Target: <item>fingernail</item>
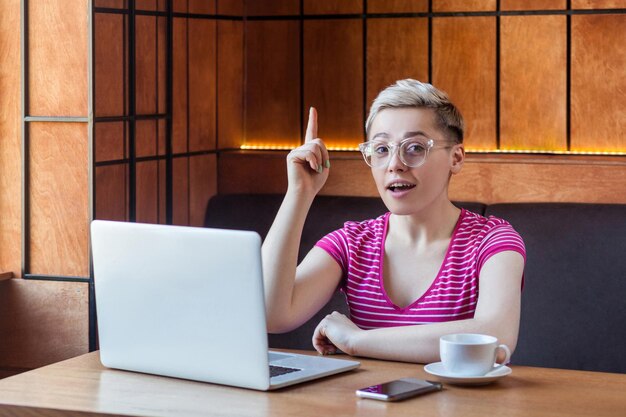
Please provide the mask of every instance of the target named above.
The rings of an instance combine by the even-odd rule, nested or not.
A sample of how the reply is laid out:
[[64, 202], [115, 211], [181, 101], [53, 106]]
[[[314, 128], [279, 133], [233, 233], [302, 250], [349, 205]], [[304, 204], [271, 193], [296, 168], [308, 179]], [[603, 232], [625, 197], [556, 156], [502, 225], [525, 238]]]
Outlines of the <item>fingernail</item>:
[[325, 166], [326, 168], [330, 168], [330, 160], [326, 160], [325, 162]]
[[318, 173], [322, 173], [323, 171], [323, 167], [322, 165], [318, 165], [318, 170], [317, 168]]

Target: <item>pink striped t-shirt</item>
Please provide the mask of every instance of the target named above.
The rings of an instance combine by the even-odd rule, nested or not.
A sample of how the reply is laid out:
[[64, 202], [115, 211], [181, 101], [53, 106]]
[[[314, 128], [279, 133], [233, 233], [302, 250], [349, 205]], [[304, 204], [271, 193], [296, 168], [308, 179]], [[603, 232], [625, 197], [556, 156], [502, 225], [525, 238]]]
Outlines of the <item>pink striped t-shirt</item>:
[[487, 218], [462, 209], [441, 267], [434, 281], [422, 296], [404, 308], [394, 305], [384, 290], [382, 273], [383, 269], [384, 247], [390, 212], [375, 219], [358, 222], [346, 222], [343, 228], [326, 235], [315, 245], [323, 249], [335, 259], [343, 270], [341, 289], [346, 296], [352, 322], [364, 329], [433, 323], [473, 318], [479, 295], [479, 274], [484, 263], [493, 255], [503, 251], [516, 251], [526, 258], [523, 240], [508, 222], [492, 216]]

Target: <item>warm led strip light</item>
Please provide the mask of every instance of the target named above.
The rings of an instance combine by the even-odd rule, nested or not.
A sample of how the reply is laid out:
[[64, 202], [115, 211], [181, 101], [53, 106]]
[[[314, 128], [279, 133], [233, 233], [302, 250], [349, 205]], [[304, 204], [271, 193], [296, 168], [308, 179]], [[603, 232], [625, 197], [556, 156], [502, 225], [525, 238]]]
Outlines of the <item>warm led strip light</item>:
[[[486, 149], [476, 149], [466, 148], [466, 152], [471, 153], [486, 153], [507, 154], [543, 154], [566, 155], [577, 155], [600, 156], [626, 156], [626, 151], [570, 151], [548, 150], [524, 150], [502, 149], [498, 150]], [[289, 151], [293, 149], [293, 146], [279, 145], [249, 145], [241, 145], [240, 149], [245, 150], [274, 150]], [[358, 151], [358, 147], [346, 147], [328, 146], [328, 150], [333, 151]]]

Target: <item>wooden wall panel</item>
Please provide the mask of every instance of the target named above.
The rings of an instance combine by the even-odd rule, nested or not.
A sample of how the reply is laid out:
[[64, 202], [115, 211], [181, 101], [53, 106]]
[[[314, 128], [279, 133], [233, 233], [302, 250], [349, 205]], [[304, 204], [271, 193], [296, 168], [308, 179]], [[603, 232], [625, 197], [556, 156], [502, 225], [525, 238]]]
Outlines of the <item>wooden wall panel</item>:
[[189, 27], [189, 55], [188, 59], [189, 83], [189, 151], [198, 151], [215, 149], [216, 145], [216, 22], [203, 19], [189, 19], [188, 23]]
[[121, 8], [125, 7], [126, 0], [94, 0], [94, 7], [113, 8]]
[[218, 148], [222, 149], [231, 148], [239, 148], [243, 143], [244, 136], [243, 131], [243, 91], [244, 69], [243, 64], [244, 60], [243, 43], [243, 22], [233, 21], [218, 21], [218, 72], [217, 81], [218, 113]]
[[158, 113], [163, 114], [167, 113], [167, 81], [167, 17], [157, 17], [157, 31], [156, 35], [157, 49], [157, 96]]
[[172, 116], [173, 120], [172, 133], [172, 148], [174, 153], [180, 153], [188, 151], [188, 66], [187, 43], [187, 30], [188, 20], [183, 18], [173, 18], [173, 79]]
[[363, 11], [363, 0], [343, 0], [339, 1], [333, 0], [304, 0], [303, 7], [304, 14], [349, 14], [362, 13]]
[[411, 78], [428, 82], [428, 20], [424, 18], [390, 18], [388, 19], [369, 19], [367, 30], [367, 92], [366, 103], [368, 110], [372, 102], [381, 90], [400, 79]]
[[125, 90], [124, 85], [125, 76], [124, 67], [124, 29], [125, 19], [124, 15], [96, 13], [94, 19], [94, 34], [95, 38], [94, 45], [94, 107], [96, 116], [113, 116], [125, 114], [124, 101]]
[[124, 221], [128, 220], [128, 213], [127, 164], [112, 165], [100, 166], [95, 169], [95, 208], [94, 219], [109, 220]]
[[159, 210], [158, 193], [159, 189], [158, 178], [158, 161], [144, 161], [136, 164], [136, 218], [137, 222], [146, 223], [158, 223], [159, 217], [158, 208]]
[[188, 3], [189, 13], [208, 14], [216, 14], [216, 4], [217, 0], [188, 0], [189, 4]]
[[44, 2], [29, 2], [29, 48], [29, 106], [28, 115], [57, 116], [87, 116], [88, 68], [88, 49], [87, 45], [88, 35], [87, 19], [89, 11], [87, 0], [69, 2], [62, 0], [51, 0]]
[[299, 15], [300, 11], [300, 0], [246, 0], [246, 16], [272, 15]]
[[189, 170], [190, 174], [189, 185], [189, 217], [189, 225], [200, 227], [204, 225], [207, 204], [210, 198], [217, 193], [217, 158], [215, 154], [203, 155], [194, 156], [189, 158]]
[[135, 125], [136, 125], [135, 131], [136, 135], [135, 140], [135, 153], [136, 157], [145, 157], [157, 155], [157, 120], [138, 120]]
[[99, 122], [94, 124], [94, 137], [95, 161], [97, 162], [123, 159], [125, 156], [124, 134], [125, 124], [124, 122]]
[[566, 125], [567, 96], [566, 77], [567, 60], [566, 29], [566, 16], [502, 16], [501, 21], [501, 31], [500, 128], [501, 134], [500, 149], [567, 150]]
[[428, 0], [367, 0], [367, 13], [411, 13], [428, 12]]
[[319, 117], [319, 136], [337, 146], [354, 146], [364, 140], [364, 123], [363, 58], [363, 43], [362, 22], [358, 20], [334, 19], [336, 20], [312, 20], [304, 22], [304, 98], [303, 121], [307, 120], [309, 106], [317, 107]]
[[87, 125], [83, 123], [30, 123], [30, 229], [31, 273], [51, 275], [88, 276], [88, 235], [89, 217]]
[[595, 9], [618, 8], [626, 8], [626, 0], [572, 0], [572, 9]]
[[570, 202], [593, 203], [626, 203], [626, 161], [617, 161], [609, 159], [597, 159], [587, 158], [577, 159], [565, 157], [539, 158], [530, 156], [518, 158], [511, 156], [475, 156], [469, 158], [459, 175], [453, 177], [449, 191], [450, 198], [459, 201], [480, 201], [488, 204], [506, 202]]
[[[452, 177], [449, 192], [450, 199], [457, 201], [475, 201], [489, 204], [511, 202], [557, 202], [612, 203], [626, 204], [626, 161], [605, 157], [590, 157], [514, 155], [468, 155], [461, 173]], [[287, 186], [285, 158], [287, 152], [228, 152], [219, 157], [219, 193], [285, 193]], [[327, 183], [321, 191], [320, 195], [379, 196], [370, 171], [357, 152], [343, 153], [331, 152], [331, 170]], [[257, 181], [260, 171], [273, 181]]]
[[244, 14], [244, 0], [217, 0], [217, 6], [216, 4], [217, 13], [222, 15], [241, 16]]
[[543, 10], [566, 9], [566, 0], [501, 0], [500, 6], [501, 10]]
[[0, 58], [0, 273], [12, 271], [15, 276], [19, 276], [21, 268], [21, 115], [21, 86], [20, 37], [20, 0], [2, 0], [0, 4]]
[[135, 78], [136, 96], [136, 114], [152, 114], [157, 113], [157, 42], [157, 21], [156, 17], [136, 15], [135, 58], [135, 66], [136, 74]]
[[451, 99], [459, 108], [465, 119], [465, 144], [469, 149], [496, 149], [496, 117], [495, 113], [496, 85], [496, 58], [495, 43], [496, 22], [495, 17], [454, 17], [450, 18], [433, 18], [433, 84], [448, 93]]
[[433, 8], [434, 13], [435, 12], [469, 11], [492, 11], [496, 10], [496, 0], [432, 0]]
[[2, 332], [0, 339], [0, 367], [6, 367], [24, 369], [32, 369], [83, 354], [88, 352], [88, 283], [36, 281], [14, 279], [0, 283], [0, 328]]
[[300, 34], [300, 21], [251, 21], [247, 23], [246, 52], [247, 62], [245, 127], [246, 125], [246, 143], [251, 144], [259, 143], [295, 147], [301, 142], [300, 87], [300, 60], [299, 56]]
[[594, 15], [572, 16], [572, 56], [571, 79], [571, 150], [588, 151], [617, 151], [626, 152], [626, 108], [625, 104], [626, 92], [626, 48], [624, 48], [624, 35], [626, 31], [626, 15]]
[[189, 157], [179, 157], [173, 159], [173, 224], [178, 225], [189, 225]]

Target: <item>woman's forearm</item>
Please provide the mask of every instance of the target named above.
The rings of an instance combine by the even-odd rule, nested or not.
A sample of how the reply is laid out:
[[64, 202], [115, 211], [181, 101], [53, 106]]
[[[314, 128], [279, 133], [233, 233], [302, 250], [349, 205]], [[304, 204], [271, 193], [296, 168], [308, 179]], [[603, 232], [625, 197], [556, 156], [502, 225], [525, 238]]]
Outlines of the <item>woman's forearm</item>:
[[517, 334], [513, 335], [505, 328], [501, 329], [490, 321], [473, 318], [462, 320], [431, 324], [385, 328], [359, 331], [352, 340], [349, 354], [356, 356], [372, 357], [381, 359], [419, 363], [430, 363], [439, 361], [439, 340], [442, 335], [457, 333], [474, 333], [489, 334], [498, 338], [499, 342], [507, 345], [513, 352], [517, 341]]
[[303, 228], [306, 217], [314, 197], [291, 190], [287, 192], [275, 219], [264, 241], [262, 248], [263, 269], [268, 330], [271, 332], [280, 331], [289, 324], [285, 322], [292, 317], [291, 310], [294, 285], [296, 272], [298, 251]]

